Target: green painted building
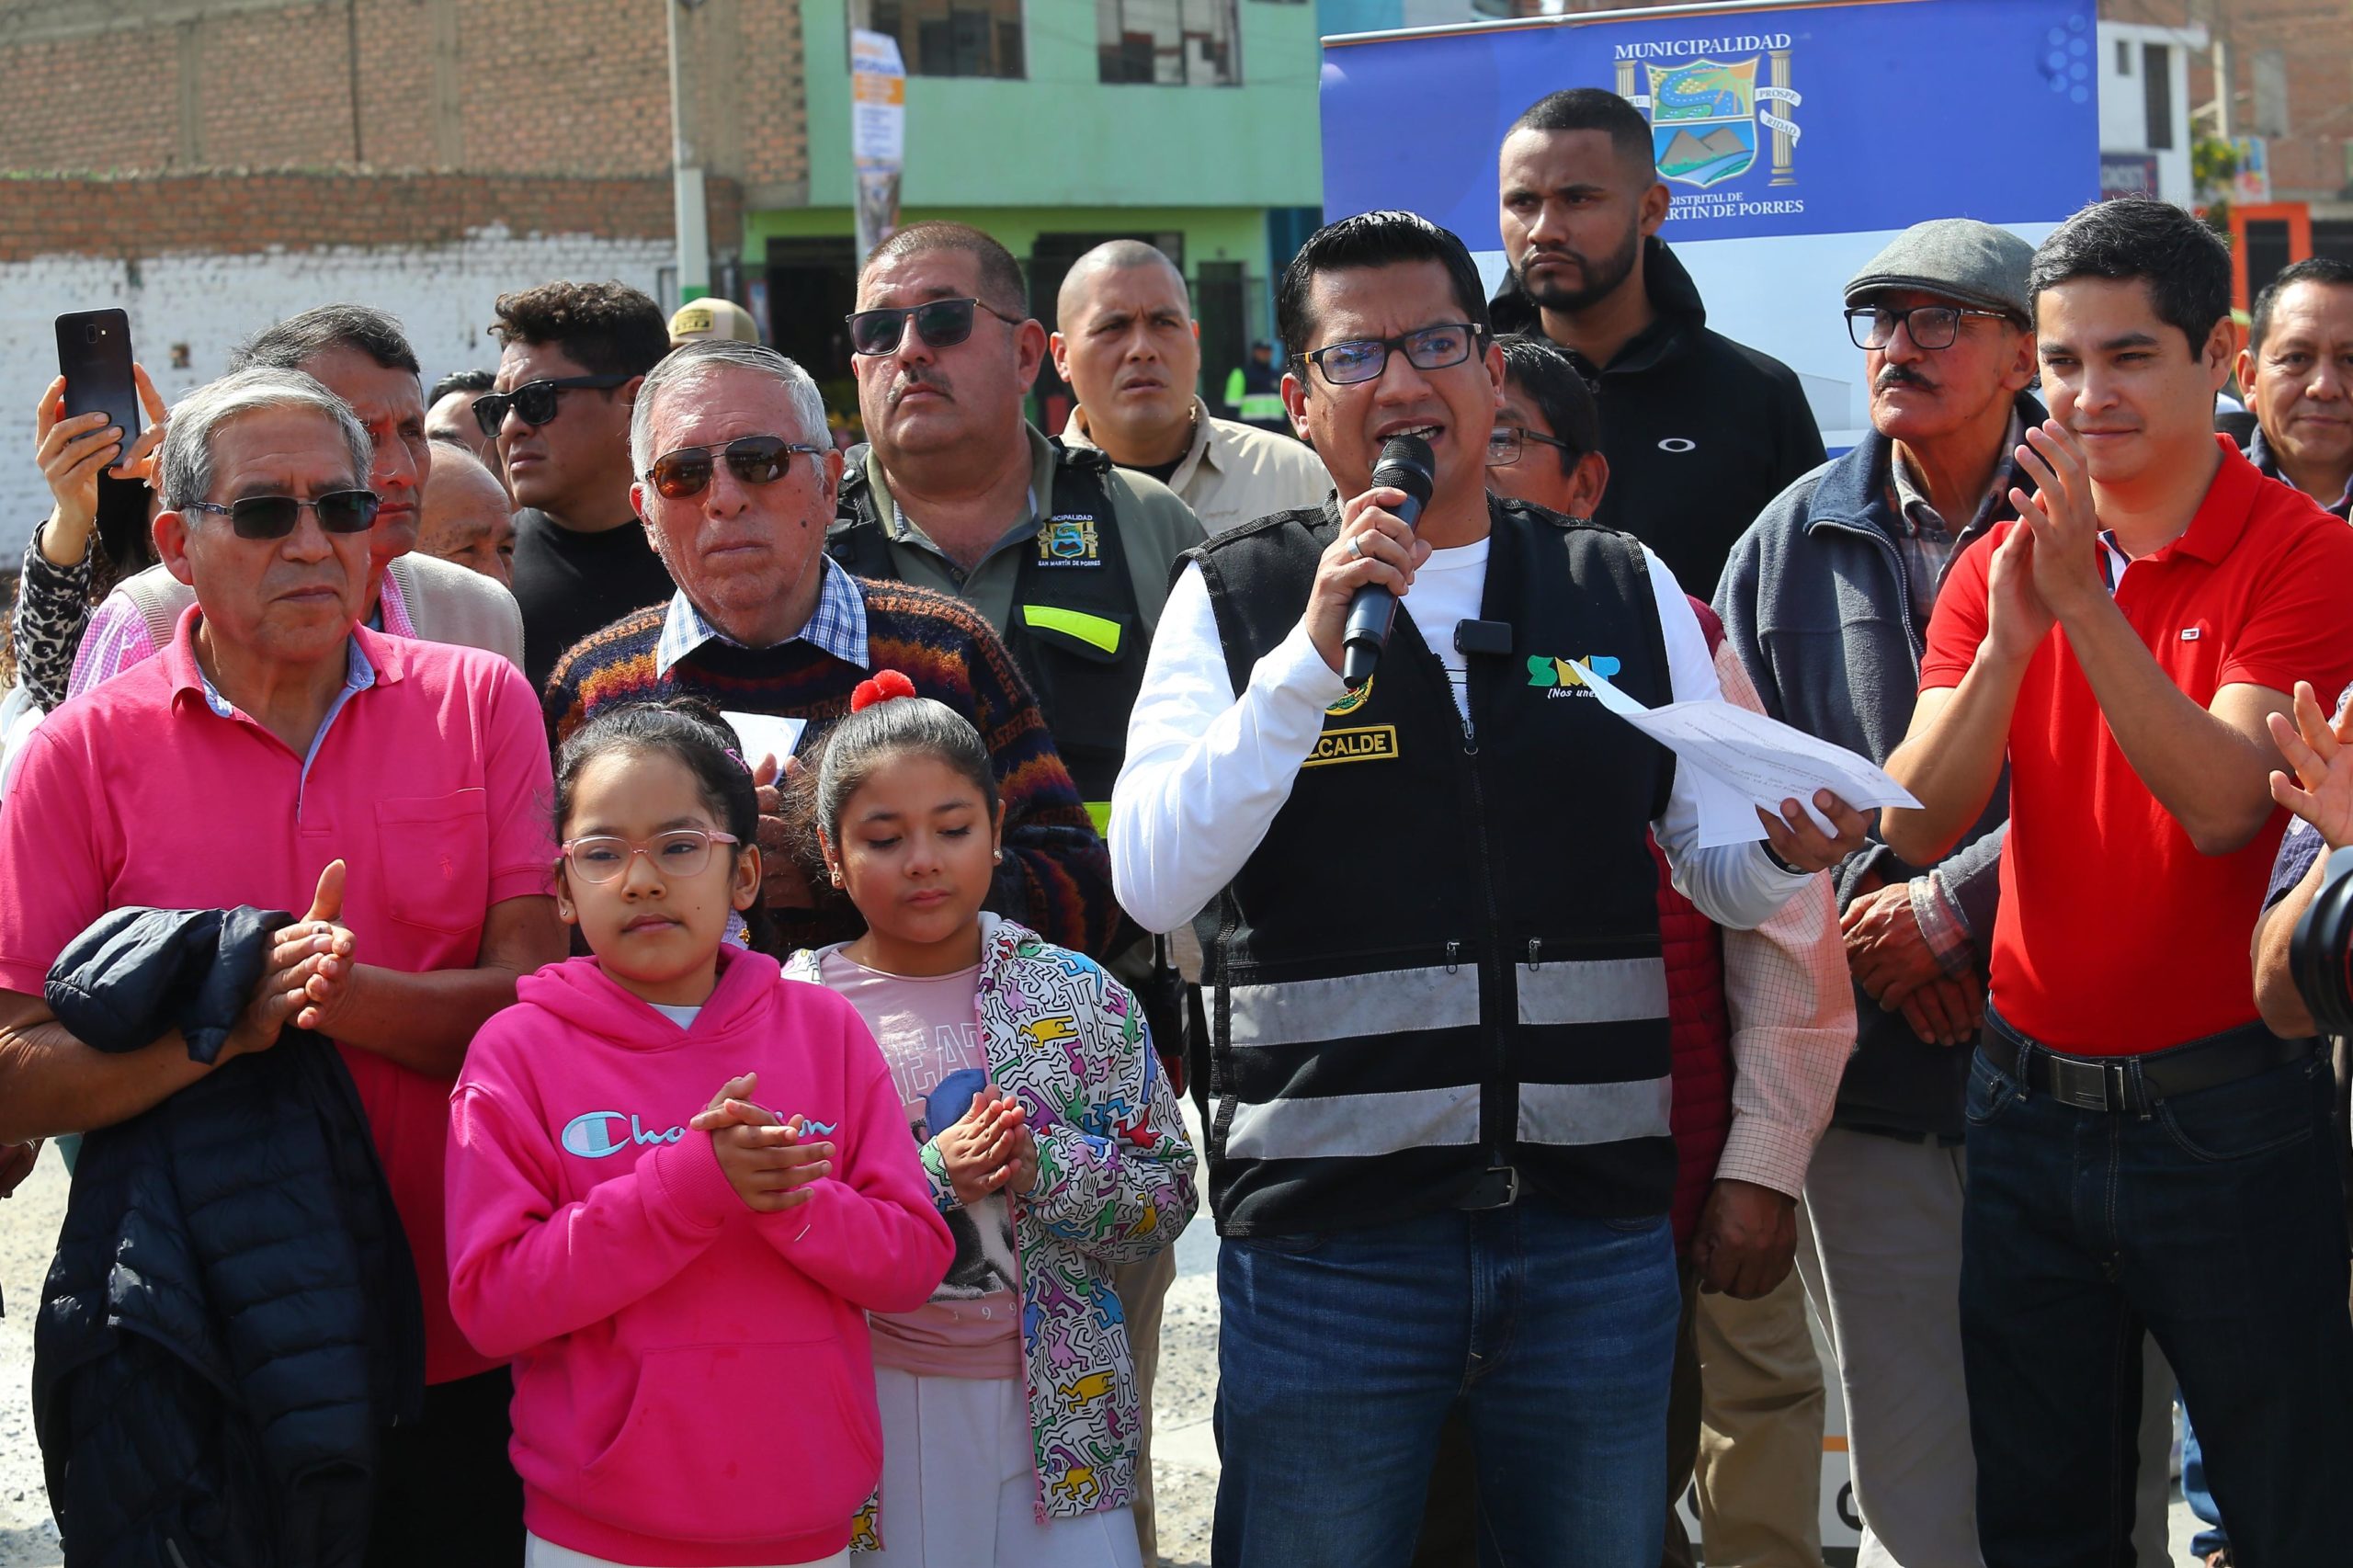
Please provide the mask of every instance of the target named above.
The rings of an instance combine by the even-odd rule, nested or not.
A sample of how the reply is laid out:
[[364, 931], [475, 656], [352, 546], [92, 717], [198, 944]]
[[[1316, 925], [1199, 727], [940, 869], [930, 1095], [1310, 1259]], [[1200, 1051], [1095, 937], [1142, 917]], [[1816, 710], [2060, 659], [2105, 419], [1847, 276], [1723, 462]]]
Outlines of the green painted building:
[[[1133, 236], [1156, 244], [1178, 262], [1192, 286], [1203, 335], [1205, 385], [1217, 388], [1254, 337], [1272, 336], [1269, 279], [1317, 220], [1321, 189], [1316, 6], [1295, 0], [866, 0], [871, 28], [897, 37], [908, 73], [901, 222], [950, 218], [987, 230], [1023, 260], [1037, 315], [1052, 326], [1054, 295], [1071, 260], [1105, 239]], [[841, 317], [853, 306], [854, 258], [847, 32], [845, 6], [818, 4], [801, 7], [810, 174], [806, 206], [758, 208], [745, 212], [741, 277], [756, 312], [776, 325], [775, 346], [812, 369], [838, 409], [855, 407]], [[1068, 396], [1047, 366], [1038, 389], [1040, 415], [1056, 428]]]

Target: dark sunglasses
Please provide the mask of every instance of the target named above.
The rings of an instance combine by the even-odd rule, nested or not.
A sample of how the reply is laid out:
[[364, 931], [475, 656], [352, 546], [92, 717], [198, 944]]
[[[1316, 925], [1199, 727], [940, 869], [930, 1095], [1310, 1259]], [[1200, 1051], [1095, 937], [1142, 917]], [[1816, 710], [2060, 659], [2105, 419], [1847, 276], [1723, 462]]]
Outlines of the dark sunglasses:
[[607, 390], [622, 385], [633, 378], [626, 375], [585, 375], [557, 379], [546, 379], [528, 382], [506, 392], [492, 392], [473, 400], [472, 406], [479, 426], [486, 437], [496, 438], [510, 409], [528, 426], [535, 427], [546, 425], [555, 418], [560, 411], [559, 392], [589, 389]]
[[722, 448], [686, 447], [658, 457], [643, 476], [662, 497], [680, 500], [699, 494], [711, 482], [717, 459], [722, 458], [737, 479], [747, 485], [767, 485], [784, 475], [793, 453], [820, 454], [826, 449], [806, 444], [789, 443], [775, 435], [739, 437]]
[[846, 316], [855, 353], [873, 357], [890, 354], [900, 347], [907, 322], [912, 318], [917, 335], [928, 346], [939, 349], [961, 344], [971, 335], [977, 308], [1016, 327], [1021, 322], [973, 298], [934, 300], [914, 307], [872, 309]]
[[322, 530], [331, 534], [357, 534], [370, 528], [380, 508], [380, 498], [372, 492], [358, 489], [332, 492], [312, 499], [285, 495], [250, 496], [224, 505], [204, 502], [188, 502], [180, 509], [226, 516], [237, 538], [257, 540], [282, 540], [293, 532], [305, 507], [315, 512]]

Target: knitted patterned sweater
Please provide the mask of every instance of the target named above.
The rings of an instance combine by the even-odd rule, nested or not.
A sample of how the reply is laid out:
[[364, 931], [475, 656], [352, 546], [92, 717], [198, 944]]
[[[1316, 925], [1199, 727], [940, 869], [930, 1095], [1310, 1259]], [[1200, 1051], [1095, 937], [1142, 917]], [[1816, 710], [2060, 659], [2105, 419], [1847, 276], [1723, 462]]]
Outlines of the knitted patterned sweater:
[[[1029, 688], [994, 630], [964, 602], [910, 585], [856, 579], [865, 597], [870, 665], [907, 674], [920, 695], [938, 699], [973, 722], [992, 755], [1004, 812], [1004, 860], [988, 906], [1061, 945], [1095, 956], [1105, 951], [1121, 917], [1112, 890], [1108, 847], [1096, 831]], [[748, 650], [710, 641], [658, 677], [656, 649], [667, 606], [654, 606], [624, 618], [577, 643], [556, 665], [543, 701], [557, 742], [604, 707], [688, 692], [725, 709], [809, 720], [800, 750], [847, 714], [853, 687], [870, 675], [799, 638], [768, 650]], [[865, 923], [836, 889], [817, 886], [817, 909], [769, 909], [767, 949], [778, 957], [862, 936]]]

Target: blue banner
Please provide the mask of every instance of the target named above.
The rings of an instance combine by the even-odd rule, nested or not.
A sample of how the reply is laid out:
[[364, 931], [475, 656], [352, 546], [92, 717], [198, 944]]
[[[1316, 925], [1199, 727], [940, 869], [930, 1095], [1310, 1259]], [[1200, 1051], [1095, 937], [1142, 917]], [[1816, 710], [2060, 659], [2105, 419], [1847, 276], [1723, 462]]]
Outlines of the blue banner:
[[1407, 208], [1450, 227], [1474, 253], [1491, 287], [1503, 278], [1496, 166], [1508, 126], [1543, 95], [1574, 85], [1608, 88], [1633, 102], [1651, 122], [1654, 161], [1673, 199], [1661, 233], [1695, 278], [1713, 328], [1780, 359], [1797, 372], [1833, 449], [1856, 440], [1868, 417], [1861, 363], [1841, 320], [1844, 281], [1901, 229], [1931, 218], [1965, 216], [2006, 225], [2032, 242], [2101, 192], [2095, 0], [1865, 0], [1812, 6], [1723, 6], [1675, 13], [1620, 12], [1326, 42], [1322, 99], [1327, 218], [1379, 208]]
[[1653, 122], [1654, 158], [1674, 196], [1665, 240], [1893, 230], [1933, 217], [1967, 216], [2002, 223], [2055, 222], [2099, 194], [2095, 7], [2091, 0], [1881, 0], [1802, 7], [1719, 7], [1699, 15], [1614, 14], [1326, 46], [1322, 92], [1326, 217], [1402, 206], [1449, 226], [1476, 250], [1495, 240], [1497, 149], [1511, 122], [1538, 97], [1571, 86], [1604, 86], [1631, 100]]

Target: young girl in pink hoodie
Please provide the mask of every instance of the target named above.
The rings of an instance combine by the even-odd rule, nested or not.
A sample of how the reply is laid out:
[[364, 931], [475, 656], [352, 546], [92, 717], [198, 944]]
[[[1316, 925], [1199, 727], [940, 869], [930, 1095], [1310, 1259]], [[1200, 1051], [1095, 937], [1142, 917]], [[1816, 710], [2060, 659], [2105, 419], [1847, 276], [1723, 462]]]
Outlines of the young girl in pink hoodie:
[[821, 987], [783, 979], [774, 960], [722, 943], [731, 913], [754, 911], [761, 881], [753, 780], [714, 711], [684, 702], [621, 708], [585, 724], [563, 749], [556, 776], [559, 910], [596, 954], [540, 970], [475, 1038], [452, 1097], [447, 1185], [453, 1312], [479, 1351], [514, 1361], [513, 1459], [526, 1489], [527, 1568], [762, 1568], [844, 1562], [855, 1514], [881, 1474], [881, 1440], [866, 1312], [906, 1312], [926, 1301], [951, 1260], [951, 1242], [912, 1146], [893, 1079], [855, 1008]]
[[1132, 996], [1092, 960], [982, 910], [999, 867], [1002, 817], [990, 756], [972, 724], [891, 670], [862, 685], [815, 768], [812, 812], [830, 881], [846, 891], [870, 927], [857, 941], [794, 957], [788, 969], [847, 995], [875, 1028], [937, 1203], [957, 1236], [956, 1262], [920, 1308], [878, 1310], [872, 1325], [886, 1452], [880, 1504], [878, 1568], [1136, 1568], [1141, 1553], [1131, 1514], [1140, 1413], [1131, 1355], [1110, 1270], [1169, 1246], [1195, 1210], [1194, 1156]]

